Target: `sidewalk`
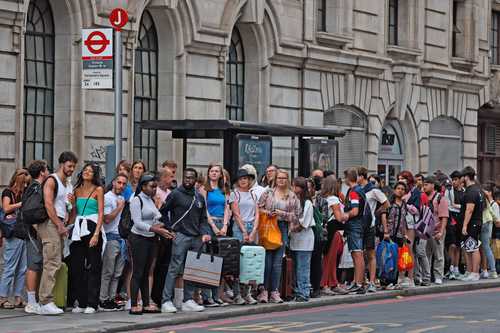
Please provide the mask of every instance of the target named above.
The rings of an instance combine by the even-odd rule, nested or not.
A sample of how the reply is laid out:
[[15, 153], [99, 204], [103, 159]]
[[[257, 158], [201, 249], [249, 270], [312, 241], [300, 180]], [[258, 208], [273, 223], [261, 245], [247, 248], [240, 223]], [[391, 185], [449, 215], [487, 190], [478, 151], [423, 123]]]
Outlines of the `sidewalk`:
[[200, 313], [155, 314], [151, 315], [131, 316], [126, 312], [102, 312], [92, 315], [66, 313], [61, 316], [49, 317], [25, 314], [21, 309], [13, 310], [0, 310], [0, 333], [7, 332], [12, 333], [16, 332], [85, 333], [119, 332], [205, 321], [257, 314], [338, 304], [347, 303], [354, 303], [393, 298], [399, 296], [409, 296], [471, 290], [500, 287], [500, 279], [494, 280], [483, 280], [475, 283], [455, 282], [448, 282], [441, 286], [419, 287], [406, 290], [382, 291], [373, 294], [324, 297], [318, 299], [314, 299], [307, 303], [296, 303], [292, 302], [280, 304], [264, 304], [253, 306], [233, 306], [206, 310]]

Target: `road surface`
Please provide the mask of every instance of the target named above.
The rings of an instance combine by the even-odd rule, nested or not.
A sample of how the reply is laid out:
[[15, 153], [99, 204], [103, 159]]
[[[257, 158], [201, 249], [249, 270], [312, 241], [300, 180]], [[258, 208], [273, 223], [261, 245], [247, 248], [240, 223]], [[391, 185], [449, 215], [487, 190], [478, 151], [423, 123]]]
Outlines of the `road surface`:
[[191, 324], [136, 331], [143, 333], [187, 333], [214, 332], [218, 333], [231, 332], [264, 333], [268, 332], [281, 333], [366, 333], [374, 332], [405, 333], [484, 333], [500, 333], [500, 288], [492, 289], [427, 295], [367, 302], [363, 303], [328, 306], [322, 307], [233, 318], [225, 320], [209, 321]]

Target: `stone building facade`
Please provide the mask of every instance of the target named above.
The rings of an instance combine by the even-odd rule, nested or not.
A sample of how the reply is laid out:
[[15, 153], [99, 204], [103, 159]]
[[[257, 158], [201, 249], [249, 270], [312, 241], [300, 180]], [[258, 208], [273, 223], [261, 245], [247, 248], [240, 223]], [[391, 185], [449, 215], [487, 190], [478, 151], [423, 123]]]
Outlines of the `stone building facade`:
[[[478, 154], [478, 110], [490, 100], [490, 47], [491, 13], [496, 1], [486, 0], [91, 0], [0, 0], [0, 141], [0, 175], [2, 184], [6, 184], [13, 170], [34, 158], [45, 158], [54, 165], [58, 153], [69, 148], [78, 153], [82, 160], [104, 162], [104, 147], [113, 142], [113, 90], [85, 90], [81, 88], [81, 28], [110, 27], [107, 18], [112, 8], [120, 6], [128, 10], [131, 21], [123, 30], [123, 149], [126, 159], [144, 159], [152, 169], [167, 158], [182, 161], [182, 146], [167, 133], [139, 129], [138, 122], [148, 119], [230, 119], [281, 124], [341, 127], [348, 134], [340, 140], [340, 169], [352, 165], [364, 164], [389, 178], [402, 168], [426, 173], [438, 169], [448, 171], [467, 165], [476, 166]], [[190, 140], [187, 152], [188, 164], [202, 169], [209, 161], [222, 159], [221, 144], [216, 140]], [[274, 140], [274, 162], [287, 167], [290, 144], [287, 140]]]

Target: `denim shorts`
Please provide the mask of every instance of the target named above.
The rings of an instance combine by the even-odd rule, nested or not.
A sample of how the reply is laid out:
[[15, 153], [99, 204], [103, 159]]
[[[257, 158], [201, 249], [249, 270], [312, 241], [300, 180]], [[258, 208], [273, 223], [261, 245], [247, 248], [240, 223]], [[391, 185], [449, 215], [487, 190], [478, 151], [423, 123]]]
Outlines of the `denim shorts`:
[[350, 252], [359, 251], [363, 251], [364, 245], [363, 247], [364, 229], [365, 229], [362, 220], [359, 219], [355, 220], [347, 221], [345, 230], [347, 237], [348, 248]]
[[[241, 243], [243, 243], [243, 234], [238, 224], [235, 222], [233, 226], [233, 237], [238, 238]], [[249, 222], [244, 222], [248, 236], [253, 231], [254, 223], [253, 221]]]
[[[212, 220], [215, 226], [220, 230], [224, 227], [223, 218], [219, 218], [214, 217]], [[212, 228], [210, 228], [210, 232], [212, 237], [217, 237], [213, 231]]]

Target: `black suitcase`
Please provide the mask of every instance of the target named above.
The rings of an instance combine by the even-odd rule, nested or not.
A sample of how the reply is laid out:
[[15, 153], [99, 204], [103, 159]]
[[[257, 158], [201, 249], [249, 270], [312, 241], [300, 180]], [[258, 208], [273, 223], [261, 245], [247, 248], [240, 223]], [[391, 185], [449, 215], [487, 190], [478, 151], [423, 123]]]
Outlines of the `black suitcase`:
[[230, 275], [234, 277], [238, 277], [240, 272], [240, 243], [237, 238], [225, 237], [219, 237], [212, 240], [212, 246], [214, 246], [214, 255], [218, 256], [223, 258], [222, 276], [226, 276]]

